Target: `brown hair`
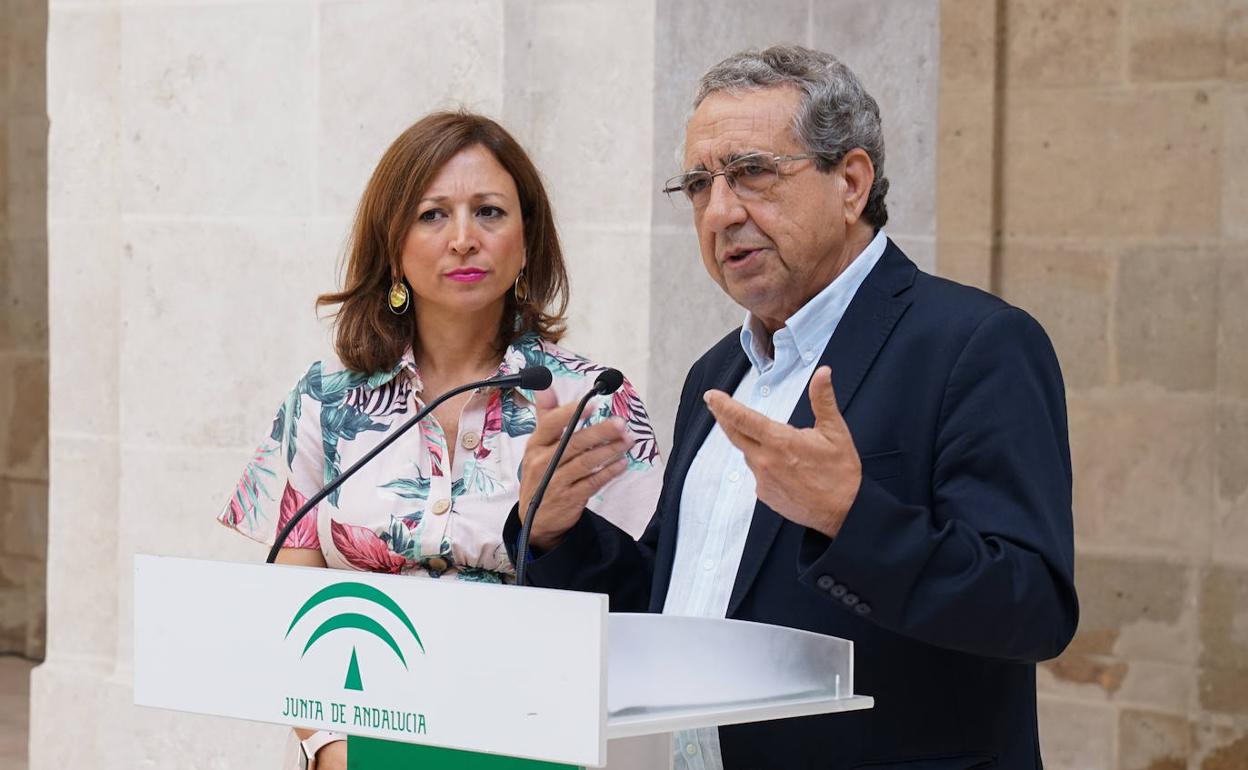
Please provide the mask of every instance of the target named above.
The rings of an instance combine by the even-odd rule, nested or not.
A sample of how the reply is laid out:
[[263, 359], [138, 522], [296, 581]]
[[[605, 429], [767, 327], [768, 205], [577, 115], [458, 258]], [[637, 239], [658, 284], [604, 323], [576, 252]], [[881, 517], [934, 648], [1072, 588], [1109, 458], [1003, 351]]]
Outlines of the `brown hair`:
[[417, 203], [444, 165], [454, 156], [468, 147], [481, 146], [490, 151], [512, 178], [519, 194], [524, 230], [528, 292], [525, 303], [517, 303], [513, 293], [508, 291], [495, 345], [501, 353], [511, 341], [530, 331], [555, 342], [564, 334], [568, 281], [550, 203], [536, 167], [515, 139], [494, 120], [464, 111], [431, 113], [404, 131], [388, 148], [372, 174], [358, 206], [345, 259], [344, 289], [318, 296], [316, 306], [338, 305], [335, 315], [335, 350], [348, 369], [368, 373], [392, 369], [409, 345], [415, 345], [418, 320], [413, 310], [398, 316], [389, 309], [387, 300], [394, 274], [401, 275], [400, 258], [406, 236], [415, 218]]

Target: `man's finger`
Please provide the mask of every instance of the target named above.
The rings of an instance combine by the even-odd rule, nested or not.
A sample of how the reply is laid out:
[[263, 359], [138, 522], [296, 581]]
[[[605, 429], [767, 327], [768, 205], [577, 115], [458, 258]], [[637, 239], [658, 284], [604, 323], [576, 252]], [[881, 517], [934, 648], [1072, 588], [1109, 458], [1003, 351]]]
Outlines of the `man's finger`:
[[704, 395], [705, 402], [716, 420], [727, 433], [737, 433], [756, 442], [762, 442], [771, 430], [771, 420], [764, 415], [736, 401], [721, 391], [709, 390]]
[[836, 425], [843, 423], [843, 418], [840, 412], [832, 380], [832, 373], [830, 368], [826, 366], [820, 366], [812, 376], [808, 391], [813, 414], [816, 420], [816, 425], [823, 422], [827, 422]]
[[[539, 406], [536, 425], [534, 432], [530, 438], [530, 442], [535, 442], [540, 445], [548, 445], [557, 444], [564, 430], [572, 418], [576, 406], [575, 402], [565, 404], [548, 409], [543, 409]], [[594, 406], [588, 403], [581, 413], [579, 419], [584, 419], [592, 413]]]

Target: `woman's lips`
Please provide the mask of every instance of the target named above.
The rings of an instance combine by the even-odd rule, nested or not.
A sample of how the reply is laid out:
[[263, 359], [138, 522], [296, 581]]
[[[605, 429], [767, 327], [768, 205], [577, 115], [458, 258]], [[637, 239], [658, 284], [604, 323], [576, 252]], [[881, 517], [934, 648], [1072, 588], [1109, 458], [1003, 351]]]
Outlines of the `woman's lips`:
[[488, 271], [473, 269], [466, 269], [447, 272], [446, 277], [454, 281], [468, 283], [480, 281], [488, 275]]

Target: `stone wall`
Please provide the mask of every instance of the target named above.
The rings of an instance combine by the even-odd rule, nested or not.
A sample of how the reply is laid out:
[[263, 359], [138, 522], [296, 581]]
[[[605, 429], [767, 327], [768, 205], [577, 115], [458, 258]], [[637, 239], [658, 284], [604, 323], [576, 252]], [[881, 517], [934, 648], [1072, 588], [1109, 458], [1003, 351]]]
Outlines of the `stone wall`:
[[1045, 767], [1139, 770], [1248, 768], [1248, 413], [1248, 151], [1248, 4], [1240, 0], [944, 0], [943, 15], [938, 263], [949, 274], [991, 288], [1031, 312], [1045, 325], [1059, 353], [1067, 383], [1075, 477], [1077, 580], [1083, 610], [1078, 634], [1067, 653], [1038, 671]]
[[46, 200], [47, 127], [44, 68], [47, 21], [46, 0], [0, 0], [0, 651], [38, 658], [44, 654], [44, 598], [48, 480], [48, 346]]

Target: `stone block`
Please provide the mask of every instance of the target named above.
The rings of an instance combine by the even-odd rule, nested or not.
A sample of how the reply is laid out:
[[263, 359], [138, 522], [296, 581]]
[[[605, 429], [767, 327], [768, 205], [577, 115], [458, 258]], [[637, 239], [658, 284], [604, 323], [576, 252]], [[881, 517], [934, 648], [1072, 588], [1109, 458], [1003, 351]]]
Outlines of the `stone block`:
[[[385, 150], [402, 131], [432, 110], [461, 108], [498, 116], [502, 106], [502, 4], [497, 0], [445, 3], [428, 1], [384, 0], [317, 4], [312, 7], [319, 13], [318, 60], [310, 65], [319, 73], [316, 158], [318, 168], [317, 205], [319, 213], [337, 216], [353, 213], [372, 171]], [[439, 32], [431, 34], [429, 25], [434, 18]]]
[[1242, 343], [1248, 338], [1248, 307], [1242, 299], [1248, 295], [1248, 241], [1226, 249], [1219, 267], [1217, 298], [1217, 391], [1222, 398], [1248, 399], [1248, 347]]
[[940, 238], [937, 243], [937, 258], [934, 272], [943, 277], [987, 291], [992, 291], [993, 257], [991, 244], [985, 241], [977, 240], [946, 239]]
[[[653, 167], [655, 2], [594, 0], [590, 2], [540, 2], [509, 5], [508, 15], [524, 19], [508, 26], [504, 114], [521, 131], [545, 179], [561, 226], [591, 224], [606, 227], [636, 227], [650, 224], [652, 196], [659, 185], [658, 176], [670, 176], [668, 163], [657, 174]], [[511, 63], [522, 56], [521, 72], [512, 72]], [[591, 73], [593, 87], [586, 88], [586, 73]], [[565, 34], [568, 29], [578, 29], [577, 35]]]
[[[1222, 203], [1221, 207], [1222, 229], [1224, 236], [1242, 241], [1248, 240], [1248, 86], [1227, 87], [1224, 93], [1225, 105], [1223, 138], [1224, 146], [1222, 166]], [[1248, 48], [1248, 34], [1243, 47]], [[1241, 255], [1248, 257], [1248, 252], [1241, 251]]]
[[1228, 724], [1220, 720], [1216, 722], [1206, 717], [1197, 722], [1194, 732], [1195, 749], [1190, 766], [1196, 770], [1245, 770], [1248, 766], [1248, 722]]
[[[1138, 92], [1125, 90], [1053, 90], [1012, 92], [1008, 98], [1003, 157], [1004, 230], [1008, 234], [1042, 237], [1148, 238], [1159, 236], [1206, 236], [1219, 228], [1220, 189], [1209, 181], [1221, 178], [1222, 105], [1220, 92], [1197, 87], [1178, 87]], [[1054, 57], [1064, 69], [1078, 70], [1067, 56]], [[1083, 4], [1062, 3], [1075, 9]]]
[[1248, 716], [1248, 632], [1248, 569], [1214, 567], [1205, 572], [1200, 591], [1200, 623], [1201, 654], [1200, 699], [1202, 707], [1210, 711]]
[[1126, 34], [1128, 53], [1128, 71], [1132, 80], [1145, 82], [1208, 79], [1218, 78], [1223, 74], [1226, 57], [1224, 51], [1226, 23], [1223, 0], [1129, 0], [1126, 17]]
[[1226, 0], [1227, 6], [1226, 52], [1227, 56], [1225, 71], [1227, 79], [1241, 81], [1248, 80], [1248, 0]]
[[11, 478], [46, 481], [48, 477], [48, 421], [47, 357], [19, 354], [0, 354], [0, 471]]
[[1117, 261], [1111, 251], [1082, 245], [1038, 244], [1027, 242], [1008, 242], [1003, 246], [1000, 262], [999, 286], [1003, 298], [1029, 312], [1040, 321], [1049, 335], [1057, 352], [1067, 388], [1084, 389], [1108, 384], [1110, 370], [1109, 319]]
[[46, 74], [46, 42], [48, 26], [48, 8], [46, 3], [29, 0], [10, 0], [7, 17], [9, 24], [8, 56], [6, 60], [8, 76], [8, 94], [7, 115], [42, 116], [45, 112]]
[[119, 382], [122, 439], [131, 443], [222, 448], [253, 447], [267, 431], [277, 406], [312, 362], [330, 354], [327, 326], [317, 322], [313, 305], [317, 295], [336, 285], [334, 270], [337, 245], [308, 223], [288, 222], [213, 223], [137, 222], [125, 227], [120, 283], [122, 331], [120, 341]]
[[1120, 380], [1126, 383], [1141, 382], [1176, 391], [1210, 391], [1215, 384], [1217, 361], [1217, 305], [1219, 260], [1217, 255], [1200, 249], [1177, 246], [1151, 246], [1133, 249], [1124, 254], [1118, 265], [1114, 323], [1116, 352]]
[[888, 234], [890, 238], [920, 269], [930, 273], [935, 272], [936, 262], [936, 242], [934, 237], [929, 235], [890, 231]]
[[[623, 371], [645, 399], [648, 395], [650, 318], [645, 312], [653, 289], [648, 264], [637, 258], [650, 250], [649, 228], [611, 229], [572, 226], [562, 228], [564, 254], [568, 269], [571, 288], [568, 312], [568, 334], [564, 342], [570, 349]], [[606, 296], [620, 299], [614, 302], [604, 301]]]
[[49, 430], [101, 436], [117, 435], [119, 422], [118, 404], [120, 299], [119, 289], [121, 240], [119, 223], [115, 220], [90, 220], [82, 223], [56, 222], [49, 227], [48, 291], [47, 296], [50, 318], [49, 353], [55, 365], [51, 367]]
[[942, 0], [940, 10], [940, 74], [943, 88], [963, 88], [986, 87], [991, 89], [996, 80], [997, 58], [997, 4], [974, 0]]
[[51, 458], [53, 483], [50, 488], [47, 573], [48, 619], [47, 638], [49, 654], [112, 663], [117, 635], [117, 577], [124, 568], [118, 557], [118, 517], [119, 461], [117, 440], [54, 437]]
[[42, 563], [46, 560], [48, 525], [48, 485], [46, 481], [30, 481], [0, 477], [0, 531], [5, 536], [0, 546], [0, 553], [7, 557], [19, 557]]
[[1187, 759], [1191, 751], [1192, 729], [1186, 717], [1132, 710], [1125, 710], [1120, 714], [1118, 734], [1119, 746], [1117, 767], [1121, 770], [1188, 770]]
[[[911, 0], [901, 14], [891, 5], [870, 0], [840, 0], [835, 3], [812, 3], [811, 20], [814, 47], [834, 53], [856, 73], [879, 104], [885, 134], [886, 160], [883, 171], [890, 181], [888, 197], [889, 227], [898, 232], [934, 236], [936, 227], [936, 151], [938, 136], [937, 109], [940, 92], [940, 0]], [[880, 50], [892, 52], [881, 57]]]
[[976, 239], [986, 241], [993, 237], [996, 181], [994, 148], [996, 141], [994, 121], [995, 99], [990, 87], [976, 90], [960, 90], [942, 89], [940, 106], [936, 193], [937, 233], [942, 240], [961, 239]]
[[1074, 476], [1074, 508], [1077, 539], [1081, 546], [1151, 554], [1170, 559], [1208, 558], [1212, 520], [1214, 406], [1212, 397], [1151, 395], [1136, 388], [1092, 396], [1070, 394], [1068, 406]]
[[16, 240], [39, 240], [46, 237], [47, 189], [48, 118], [44, 115], [10, 115], [7, 120], [7, 173], [8, 189], [6, 202], [8, 238]]
[[[1076, 568], [1076, 582], [1080, 596], [1081, 614], [1078, 632], [1067, 651], [1067, 655], [1101, 656], [1110, 655], [1127, 662], [1145, 660], [1184, 664], [1194, 663], [1196, 655], [1195, 621], [1192, 610], [1193, 576], [1191, 568], [1167, 561], [1103, 556], [1079, 557]], [[1128, 671], [1115, 672], [1112, 666], [1102, 662], [1103, 670], [1094, 677], [1108, 691], [1117, 690], [1113, 683], [1124, 680]], [[1082, 674], [1086, 667], [1080, 664], [1069, 664], [1065, 670]], [[1064, 670], [1059, 667], [1052, 672], [1059, 677]]]
[[1178, 714], [1186, 713], [1197, 707], [1196, 689], [1197, 666], [1189, 664], [1179, 664], [1136, 657], [1126, 658], [1111, 655], [1089, 654], [1069, 650], [1056, 659], [1039, 664], [1037, 668], [1037, 692], [1042, 695], [1075, 700], [1111, 703], [1119, 706]]
[[48, 290], [47, 245], [45, 237], [11, 241], [0, 247], [0, 350], [4, 351], [46, 355], [48, 347]]
[[1112, 767], [1117, 710], [1111, 707], [1049, 698], [1037, 698], [1037, 707], [1041, 755], [1048, 770], [1098, 770]]
[[121, 191], [120, 148], [121, 17], [120, 10], [53, 8], [50, 13], [48, 43], [48, 113], [51, 119], [47, 168], [48, 213], [51, 220], [114, 216], [120, 211]]
[[[122, 161], [127, 171], [122, 176], [123, 210], [129, 214], [183, 214], [229, 216], [305, 215], [312, 213], [315, 116], [314, 6], [246, 3], [127, 7], [122, 16], [121, 77]], [[360, 90], [379, 94], [368, 85]]]
[[1121, 27], [1125, 0], [1084, 0], [1077, 2], [1062, 0], [1006, 0], [1002, 7], [1007, 34], [1006, 49], [1006, 79], [1011, 88], [1063, 86], [1082, 86], [1118, 82], [1120, 75], [1122, 45]]
[[1222, 401], [1218, 404], [1215, 451], [1217, 467], [1216, 480], [1216, 508], [1214, 522], [1213, 556], [1214, 562], [1248, 568], [1248, 400]]

